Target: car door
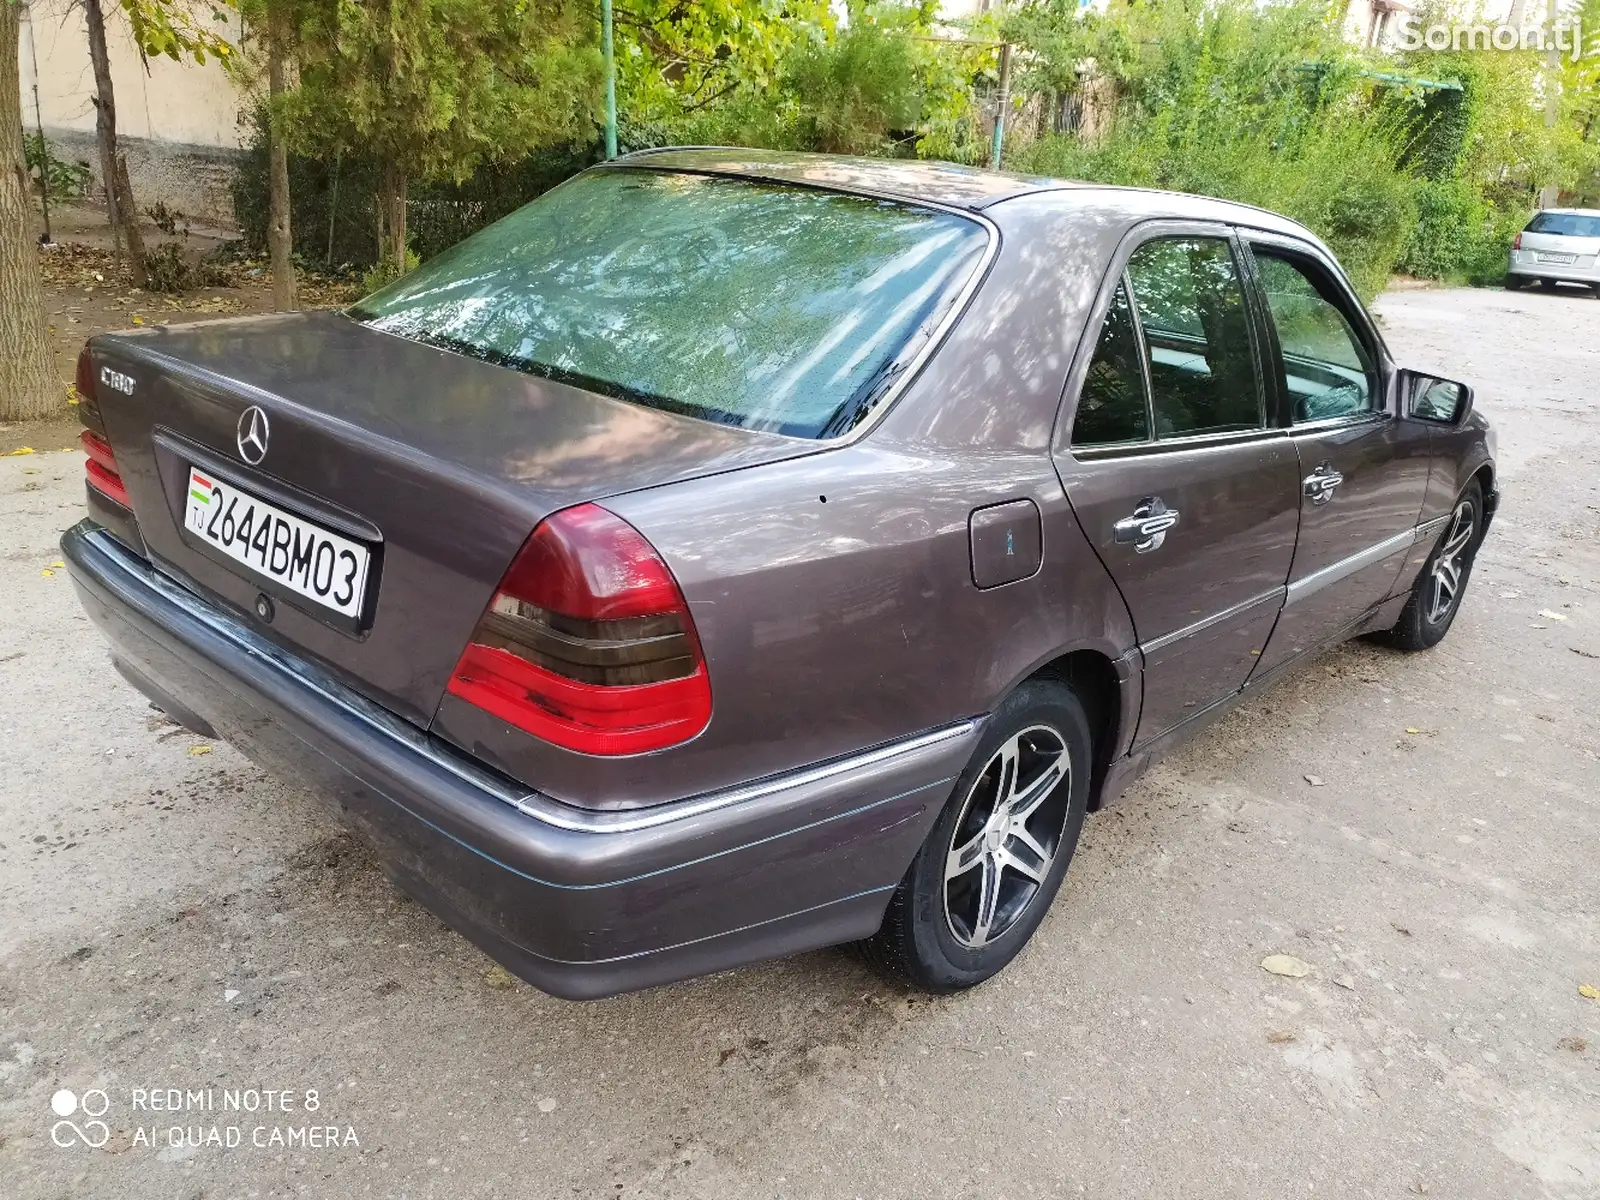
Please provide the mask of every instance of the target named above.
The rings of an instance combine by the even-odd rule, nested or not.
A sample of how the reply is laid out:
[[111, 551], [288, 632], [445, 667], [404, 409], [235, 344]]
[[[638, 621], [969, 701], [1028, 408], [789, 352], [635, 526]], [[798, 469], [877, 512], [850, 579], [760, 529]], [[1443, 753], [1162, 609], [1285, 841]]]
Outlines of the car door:
[[1141, 227], [1123, 244], [1103, 291], [1068, 386], [1070, 421], [1064, 421], [1056, 446], [1057, 464], [1074, 513], [1129, 607], [1143, 656], [1145, 691], [1135, 745], [1144, 745], [1241, 690], [1279, 612], [1294, 551], [1300, 470], [1286, 430], [1269, 422], [1258, 362], [1259, 327], [1252, 323], [1238, 248], [1226, 226], [1163, 222]]
[[1258, 678], [1304, 653], [1349, 633], [1391, 593], [1410, 548], [1427, 485], [1430, 463], [1429, 434], [1419, 423], [1402, 420], [1390, 392], [1394, 370], [1381, 341], [1341, 272], [1319, 247], [1293, 239], [1247, 233], [1251, 277], [1261, 299], [1269, 381], [1277, 397], [1280, 422], [1289, 430], [1301, 473], [1299, 534], [1283, 612], [1257, 668]]

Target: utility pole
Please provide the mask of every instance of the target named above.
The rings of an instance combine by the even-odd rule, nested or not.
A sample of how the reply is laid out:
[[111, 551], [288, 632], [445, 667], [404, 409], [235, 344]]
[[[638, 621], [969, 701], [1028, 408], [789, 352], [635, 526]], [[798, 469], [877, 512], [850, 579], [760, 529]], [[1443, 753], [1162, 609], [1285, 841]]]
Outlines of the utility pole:
[[[1546, 44], [1545, 101], [1545, 124], [1547, 129], [1553, 129], [1558, 125], [1560, 106], [1560, 50], [1557, 45], [1556, 25], [1558, 18], [1558, 0], [1549, 0], [1548, 11], [1548, 23], [1545, 33]], [[1554, 208], [1559, 200], [1559, 188], [1553, 183], [1547, 183], [1540, 191], [1540, 209]]]
[[613, 31], [613, 0], [602, 0], [602, 44], [605, 79], [605, 156], [607, 160], [616, 158], [618, 153], [616, 95], [615, 90], [615, 69]]
[[[991, 168], [999, 171], [1001, 164], [1006, 113], [1009, 106], [1009, 99], [1013, 45], [1007, 41], [1001, 45], [1000, 60], [1000, 72], [997, 107], [994, 127], [991, 160]], [[1556, 0], [1551, 0], [1553, 6]]]

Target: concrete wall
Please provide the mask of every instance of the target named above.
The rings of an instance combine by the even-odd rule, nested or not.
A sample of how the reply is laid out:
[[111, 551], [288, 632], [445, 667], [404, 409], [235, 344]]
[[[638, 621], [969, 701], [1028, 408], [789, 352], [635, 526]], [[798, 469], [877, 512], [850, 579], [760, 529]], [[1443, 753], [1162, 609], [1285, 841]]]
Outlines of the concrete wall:
[[[109, 57], [117, 108], [118, 130], [136, 200], [142, 209], [159, 201], [205, 224], [232, 225], [232, 207], [227, 185], [228, 172], [240, 140], [240, 94], [220, 63], [178, 63], [164, 57], [143, 61], [130, 37], [127, 20], [114, 0], [105, 3]], [[92, 187], [99, 190], [99, 160], [94, 139], [94, 82], [83, 14], [64, 0], [35, 0], [24, 14], [19, 62], [25, 127], [31, 132], [36, 125], [33, 86], [37, 79], [39, 107], [46, 136], [69, 158], [87, 161], [96, 175]]]

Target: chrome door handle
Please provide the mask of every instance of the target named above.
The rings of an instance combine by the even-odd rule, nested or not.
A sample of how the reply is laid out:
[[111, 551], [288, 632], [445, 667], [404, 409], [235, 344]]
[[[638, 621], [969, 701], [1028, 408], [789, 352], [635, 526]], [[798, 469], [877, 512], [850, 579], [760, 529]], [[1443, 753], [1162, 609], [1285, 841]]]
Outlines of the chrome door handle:
[[1133, 544], [1137, 553], [1143, 554], [1159, 549], [1164, 542], [1166, 533], [1178, 523], [1180, 515], [1177, 510], [1168, 508], [1159, 497], [1147, 497], [1140, 502], [1131, 516], [1118, 521], [1114, 527], [1114, 540], [1121, 544]]
[[1303, 493], [1315, 505], [1327, 504], [1334, 496], [1335, 491], [1344, 481], [1344, 476], [1334, 468], [1330, 462], [1324, 462], [1303, 480]]

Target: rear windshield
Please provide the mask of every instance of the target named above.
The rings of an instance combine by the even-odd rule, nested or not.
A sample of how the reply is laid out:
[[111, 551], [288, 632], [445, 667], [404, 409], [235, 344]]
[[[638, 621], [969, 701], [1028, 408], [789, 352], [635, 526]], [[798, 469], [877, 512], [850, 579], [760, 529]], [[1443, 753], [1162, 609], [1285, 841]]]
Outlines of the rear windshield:
[[1535, 215], [1525, 232], [1592, 238], [1600, 238], [1600, 216], [1546, 212]]
[[988, 236], [979, 223], [938, 210], [823, 191], [684, 173], [608, 168], [580, 175], [450, 249], [353, 307], [350, 315], [379, 329], [654, 407], [743, 427], [817, 439], [838, 436], [859, 424], [922, 345], [978, 265]]

